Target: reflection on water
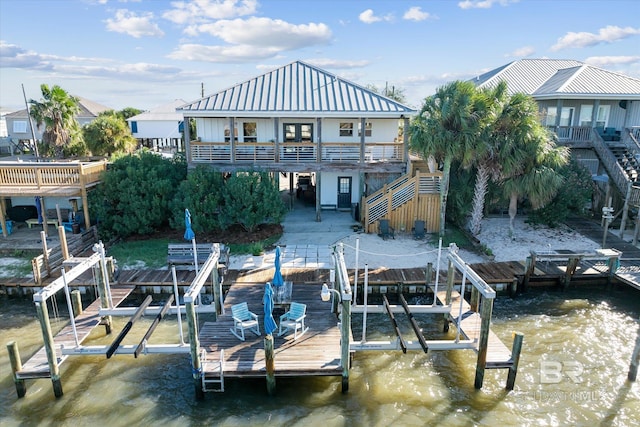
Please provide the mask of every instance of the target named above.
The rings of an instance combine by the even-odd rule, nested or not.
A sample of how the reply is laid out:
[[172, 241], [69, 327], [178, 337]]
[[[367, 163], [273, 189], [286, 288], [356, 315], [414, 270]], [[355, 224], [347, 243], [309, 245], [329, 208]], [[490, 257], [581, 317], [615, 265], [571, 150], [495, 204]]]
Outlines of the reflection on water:
[[[525, 338], [515, 390], [505, 392], [507, 370], [486, 370], [483, 390], [473, 389], [476, 355], [472, 351], [422, 352], [378, 352], [358, 353], [354, 358], [348, 394], [341, 394], [339, 378], [277, 379], [277, 396], [268, 397], [264, 380], [226, 380], [226, 393], [209, 393], [203, 402], [195, 402], [188, 355], [115, 356], [108, 360], [103, 356], [71, 357], [62, 367], [63, 398], [55, 400], [49, 380], [27, 381], [27, 397], [17, 400], [6, 349], [0, 350], [0, 422], [3, 426], [24, 425], [176, 425], [315, 425], [332, 426], [355, 425], [378, 426], [399, 425], [601, 425], [624, 426], [636, 424], [640, 416], [640, 384], [625, 381], [638, 329], [637, 319], [640, 314], [640, 293], [627, 289], [608, 296], [603, 290], [574, 290], [563, 293], [535, 291], [514, 300], [500, 296], [494, 306], [493, 330], [510, 348], [512, 331], [524, 332]], [[23, 360], [37, 350], [42, 342], [32, 302], [28, 299], [2, 298], [0, 302], [0, 328], [4, 343], [18, 341]], [[417, 319], [430, 339], [454, 338], [455, 328], [443, 335], [441, 316], [418, 315]], [[390, 339], [392, 328], [387, 316], [369, 314], [367, 339]], [[175, 317], [168, 317], [152, 336], [152, 343], [179, 342]], [[137, 343], [153, 318], [142, 318], [123, 344]], [[91, 344], [109, 344], [116, 334], [104, 337], [104, 328], [97, 328], [91, 336]], [[412, 340], [411, 328], [403, 315], [396, 315], [404, 335]], [[354, 317], [354, 337], [361, 338], [361, 318]], [[113, 330], [118, 332], [129, 319], [119, 318]], [[54, 328], [64, 326], [61, 320]]]

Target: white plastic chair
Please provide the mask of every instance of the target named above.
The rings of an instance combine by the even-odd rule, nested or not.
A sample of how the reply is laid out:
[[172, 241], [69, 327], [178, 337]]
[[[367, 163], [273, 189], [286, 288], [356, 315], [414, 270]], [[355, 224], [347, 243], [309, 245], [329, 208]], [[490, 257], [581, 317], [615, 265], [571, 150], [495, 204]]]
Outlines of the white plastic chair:
[[[309, 328], [305, 327], [306, 305], [301, 303], [292, 302], [288, 311], [280, 317], [279, 333], [278, 337], [291, 330], [294, 330], [294, 340], [303, 335]], [[298, 329], [301, 332], [298, 334]]]
[[256, 335], [260, 336], [261, 334], [259, 326], [258, 316], [250, 311], [246, 302], [236, 304], [231, 307], [233, 322], [234, 320], [234, 327], [230, 331], [238, 338], [243, 341], [245, 341], [245, 329], [255, 333]]

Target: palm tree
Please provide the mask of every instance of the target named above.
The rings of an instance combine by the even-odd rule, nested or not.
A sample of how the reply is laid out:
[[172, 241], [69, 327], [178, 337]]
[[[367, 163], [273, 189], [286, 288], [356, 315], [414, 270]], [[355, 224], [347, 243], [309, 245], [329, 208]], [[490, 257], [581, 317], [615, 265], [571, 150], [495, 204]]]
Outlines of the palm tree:
[[464, 168], [473, 164], [474, 151], [482, 126], [483, 111], [486, 106], [483, 100], [478, 97], [475, 85], [471, 82], [455, 81], [437, 89], [436, 94], [426, 99], [419, 115], [413, 119], [410, 130], [410, 147], [426, 159], [433, 155], [436, 161], [443, 164], [443, 175], [440, 194], [440, 236], [444, 235], [446, 207], [449, 187], [449, 178], [452, 161], [460, 161]]
[[35, 120], [38, 127], [45, 125], [42, 141], [47, 151], [52, 151], [55, 157], [60, 157], [63, 155], [64, 148], [71, 143], [73, 139], [79, 137], [79, 126], [74, 116], [79, 112], [78, 99], [70, 95], [60, 87], [56, 85], [50, 88], [45, 84], [41, 84], [41, 90], [43, 99], [40, 101], [30, 100], [31, 108], [31, 115]]
[[488, 89], [481, 91], [476, 95], [484, 102], [481, 134], [474, 149], [474, 155], [476, 171], [476, 176], [469, 229], [474, 236], [479, 234], [484, 211], [485, 200], [488, 189], [489, 180], [498, 181], [500, 176], [502, 160], [499, 155], [500, 151], [500, 146], [509, 130], [503, 126], [505, 120], [503, 116], [509, 109], [505, 107], [505, 103], [508, 99], [506, 82], [501, 82], [493, 89]]
[[545, 127], [541, 125], [536, 115], [537, 108], [533, 99], [529, 96], [522, 94], [515, 94], [511, 98], [503, 117], [503, 124], [505, 131], [500, 155], [502, 166], [501, 172], [503, 193], [509, 200], [510, 234], [514, 231], [513, 224], [517, 211], [517, 206], [519, 199], [526, 197], [534, 209], [542, 207], [552, 200], [564, 180], [558, 170], [569, 161], [569, 151], [567, 147], [557, 147], [552, 134]]

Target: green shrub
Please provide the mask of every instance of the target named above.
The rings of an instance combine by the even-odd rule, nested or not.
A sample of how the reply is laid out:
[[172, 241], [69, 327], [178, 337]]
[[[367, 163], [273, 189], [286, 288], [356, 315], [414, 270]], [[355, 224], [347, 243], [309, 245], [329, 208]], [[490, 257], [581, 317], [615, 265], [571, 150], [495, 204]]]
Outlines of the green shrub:
[[168, 225], [171, 216], [170, 205], [177, 189], [186, 176], [186, 165], [183, 161], [168, 159], [145, 151], [137, 154], [124, 156], [115, 160], [103, 177], [103, 181], [96, 190], [89, 194], [89, 204], [91, 211], [91, 217], [98, 220], [100, 233], [106, 238], [115, 236], [124, 237], [134, 234], [149, 234], [162, 227]]
[[191, 214], [193, 231], [210, 231], [223, 228], [220, 213], [223, 199], [224, 181], [221, 173], [212, 170], [205, 166], [199, 166], [189, 173], [186, 180], [181, 182], [171, 205], [172, 214], [171, 225], [174, 229], [184, 228], [184, 211], [187, 207]]

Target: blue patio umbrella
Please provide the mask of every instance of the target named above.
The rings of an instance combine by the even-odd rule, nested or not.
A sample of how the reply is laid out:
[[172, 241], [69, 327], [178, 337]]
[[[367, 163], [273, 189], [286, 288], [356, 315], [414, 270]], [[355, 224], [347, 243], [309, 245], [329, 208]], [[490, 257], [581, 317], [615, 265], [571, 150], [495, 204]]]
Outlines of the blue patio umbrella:
[[196, 237], [191, 224], [191, 215], [188, 209], [185, 209], [185, 222], [186, 228], [184, 236], [185, 240], [189, 240], [192, 242], [193, 248], [194, 264], [196, 275], [198, 274], [198, 257], [195, 237]]
[[274, 286], [281, 286], [285, 283], [284, 282], [280, 269], [280, 248], [279, 245], [276, 249], [275, 254], [275, 259], [274, 263], [275, 269], [274, 276], [272, 282]]
[[277, 325], [273, 316], [273, 310], [274, 306], [273, 297], [273, 291], [270, 283], [266, 282], [265, 289], [263, 300], [264, 310], [264, 327], [266, 335], [271, 335], [277, 329]]

